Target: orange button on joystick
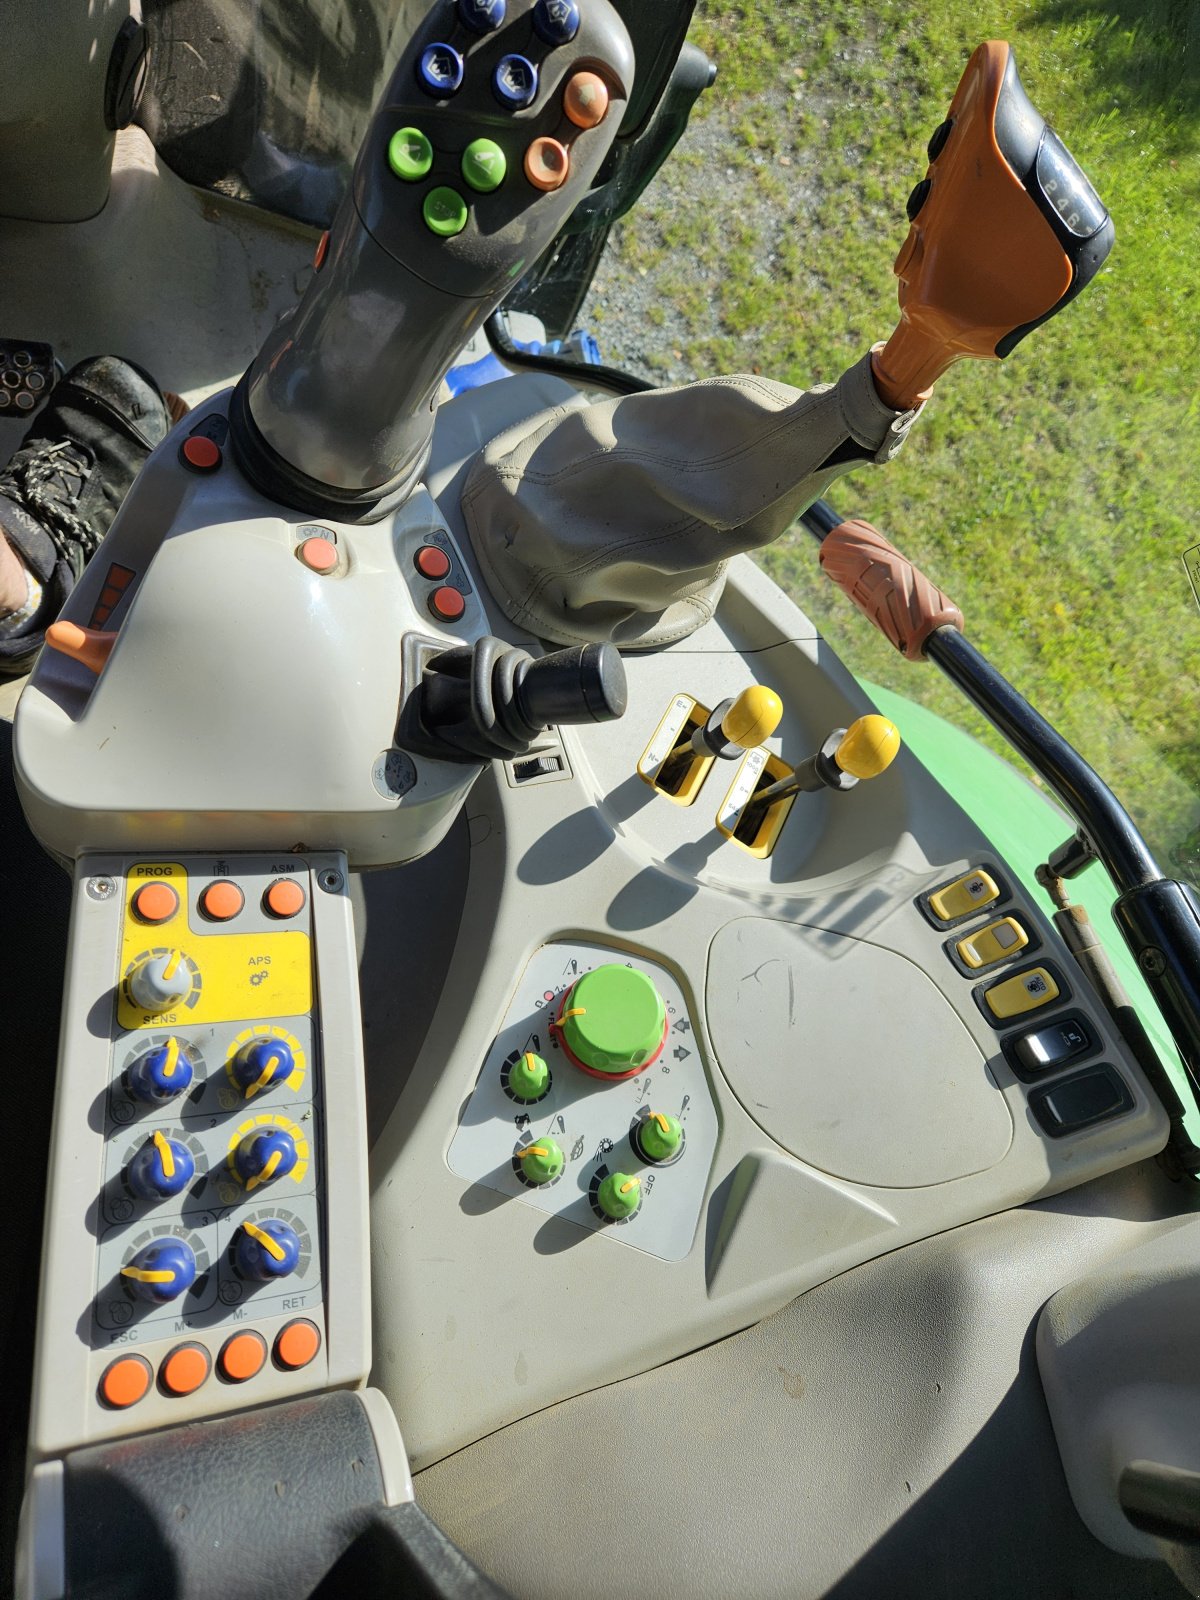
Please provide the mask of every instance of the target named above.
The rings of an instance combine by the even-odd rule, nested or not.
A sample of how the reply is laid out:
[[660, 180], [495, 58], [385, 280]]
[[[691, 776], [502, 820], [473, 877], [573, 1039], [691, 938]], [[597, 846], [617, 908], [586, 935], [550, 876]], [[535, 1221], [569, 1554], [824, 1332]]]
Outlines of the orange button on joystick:
[[310, 1363], [319, 1351], [321, 1340], [320, 1333], [315, 1324], [305, 1319], [298, 1319], [284, 1326], [276, 1339], [274, 1353], [277, 1364], [288, 1369], [298, 1369]]
[[229, 880], [219, 880], [205, 887], [200, 897], [200, 906], [204, 915], [215, 921], [229, 920], [237, 915], [244, 907], [244, 894], [237, 884]]
[[266, 1341], [257, 1332], [247, 1331], [232, 1336], [223, 1346], [218, 1359], [219, 1372], [230, 1382], [241, 1383], [253, 1377], [262, 1369], [267, 1357]]
[[278, 879], [269, 886], [264, 896], [265, 908], [273, 916], [283, 919], [294, 917], [305, 905], [305, 893], [300, 884], [293, 879]]
[[174, 915], [180, 905], [177, 891], [168, 883], [159, 881], [142, 886], [134, 893], [132, 907], [139, 920], [151, 924], [161, 924]]
[[151, 1383], [152, 1369], [144, 1357], [128, 1355], [117, 1359], [107, 1367], [100, 1381], [100, 1394], [103, 1401], [109, 1406], [116, 1409], [124, 1409], [140, 1401], [148, 1391]]
[[593, 72], [581, 71], [573, 75], [566, 85], [563, 97], [563, 109], [568, 119], [581, 129], [589, 129], [599, 125], [607, 115], [610, 101], [609, 90], [603, 79]]
[[162, 1387], [169, 1395], [186, 1396], [196, 1391], [206, 1380], [211, 1369], [211, 1361], [207, 1349], [199, 1344], [189, 1343], [178, 1346], [170, 1352], [161, 1365], [159, 1376]]
[[566, 147], [558, 141], [547, 136], [540, 136], [532, 141], [526, 151], [524, 159], [524, 171], [529, 181], [535, 188], [547, 192], [557, 190], [566, 182], [570, 169], [570, 158]]

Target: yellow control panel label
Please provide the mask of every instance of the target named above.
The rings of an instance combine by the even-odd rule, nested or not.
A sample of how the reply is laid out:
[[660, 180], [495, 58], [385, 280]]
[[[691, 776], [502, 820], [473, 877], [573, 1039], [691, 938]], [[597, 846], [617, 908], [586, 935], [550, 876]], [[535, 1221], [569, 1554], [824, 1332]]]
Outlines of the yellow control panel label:
[[[117, 1009], [119, 1024], [129, 1030], [302, 1015], [312, 1008], [311, 940], [303, 929], [236, 933], [215, 927], [196, 934], [190, 925], [188, 875], [179, 863], [141, 863], [126, 882]], [[151, 1013], [133, 1002], [127, 980], [141, 963], [174, 951], [180, 954], [191, 983], [186, 993], [167, 1010]], [[133, 910], [134, 897], [150, 882], [165, 884], [179, 895], [176, 910], [150, 925]]]

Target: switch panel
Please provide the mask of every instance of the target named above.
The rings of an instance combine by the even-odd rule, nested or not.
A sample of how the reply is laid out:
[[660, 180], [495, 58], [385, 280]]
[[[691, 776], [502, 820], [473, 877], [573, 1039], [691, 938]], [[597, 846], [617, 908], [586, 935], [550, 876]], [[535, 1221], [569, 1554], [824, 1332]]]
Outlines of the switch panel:
[[84, 1443], [365, 1378], [368, 1361], [366, 1333], [365, 1134], [354, 949], [342, 857], [204, 857], [169, 859], [83, 858], [78, 868], [55, 1131], [32, 1437], [42, 1456]]
[[525, 968], [450, 1145], [447, 1160], [454, 1174], [664, 1259], [681, 1261], [691, 1249], [715, 1149], [718, 1124], [691, 1012], [674, 973], [658, 962], [597, 944], [563, 940], [540, 947]]

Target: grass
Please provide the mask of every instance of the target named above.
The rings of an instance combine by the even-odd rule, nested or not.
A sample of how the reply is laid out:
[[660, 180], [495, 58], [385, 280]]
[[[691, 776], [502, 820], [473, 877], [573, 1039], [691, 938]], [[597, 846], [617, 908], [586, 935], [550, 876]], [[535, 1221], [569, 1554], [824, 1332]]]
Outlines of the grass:
[[[752, 369], [800, 386], [834, 378], [870, 341], [886, 335], [896, 316], [891, 262], [905, 234], [904, 198], [924, 169], [924, 141], [943, 115], [970, 48], [987, 36], [1011, 41], [1026, 89], [1088, 172], [1116, 220], [1117, 244], [1106, 268], [1082, 298], [1000, 365], [965, 363], [950, 371], [898, 461], [844, 478], [830, 497], [845, 514], [867, 514], [964, 607], [970, 636], [1116, 787], [1160, 854], [1186, 860], [1185, 838], [1200, 826], [1200, 736], [1196, 731], [1200, 614], [1181, 557], [1200, 541], [1195, 502], [1200, 481], [1200, 8], [1191, 0], [1036, 0], [980, 6], [960, 0], [828, 0], [818, 8], [792, 0], [701, 0], [692, 36], [718, 63], [718, 86], [700, 103], [685, 141], [616, 238], [610, 272], [648, 275], [654, 304], [641, 329], [649, 364], [667, 378]], [[854, 669], [942, 712], [1002, 748], [934, 669], [902, 663], [819, 578], [811, 537], [797, 529], [757, 558], [815, 619]], [[726, 202], [704, 204], [715, 160], [728, 178]], [[620, 327], [601, 327], [610, 354], [623, 355]]]

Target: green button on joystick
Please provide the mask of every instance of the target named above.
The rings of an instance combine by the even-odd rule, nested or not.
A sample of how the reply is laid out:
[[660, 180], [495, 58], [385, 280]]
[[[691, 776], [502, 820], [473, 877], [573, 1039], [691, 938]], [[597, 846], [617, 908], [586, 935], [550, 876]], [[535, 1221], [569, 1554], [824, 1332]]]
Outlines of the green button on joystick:
[[487, 138], [477, 138], [468, 145], [462, 154], [461, 167], [463, 178], [470, 187], [478, 192], [491, 192], [500, 186], [506, 174], [506, 160], [503, 150], [495, 141]]
[[581, 976], [566, 995], [559, 1015], [562, 1043], [579, 1065], [601, 1076], [625, 1077], [645, 1066], [662, 1050], [666, 1023], [665, 1004], [650, 978], [643, 971], [611, 962]]
[[542, 1057], [532, 1052], [525, 1052], [509, 1070], [508, 1079], [508, 1089], [513, 1098], [524, 1103], [532, 1103], [542, 1098], [548, 1090], [550, 1079], [549, 1067]]
[[597, 1199], [600, 1208], [610, 1219], [620, 1220], [630, 1216], [638, 1209], [641, 1201], [641, 1179], [622, 1172], [614, 1172], [607, 1175], [598, 1186]]
[[523, 1149], [519, 1158], [522, 1173], [528, 1182], [535, 1185], [548, 1184], [560, 1176], [564, 1167], [564, 1157], [561, 1147], [552, 1139], [543, 1139]]
[[407, 182], [418, 181], [429, 173], [433, 160], [433, 148], [427, 136], [417, 128], [406, 127], [397, 131], [392, 137], [388, 146], [388, 159], [391, 169], [396, 176]]
[[467, 204], [456, 191], [446, 186], [438, 186], [426, 194], [422, 207], [422, 214], [427, 227], [438, 236], [446, 238], [455, 236], [465, 228], [469, 214]]
[[652, 1114], [636, 1128], [636, 1141], [640, 1154], [650, 1163], [668, 1163], [677, 1155], [683, 1142], [683, 1130], [678, 1118], [658, 1112]]

